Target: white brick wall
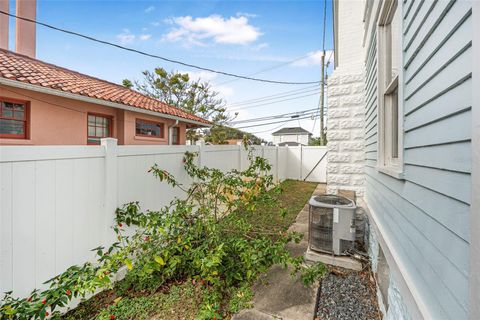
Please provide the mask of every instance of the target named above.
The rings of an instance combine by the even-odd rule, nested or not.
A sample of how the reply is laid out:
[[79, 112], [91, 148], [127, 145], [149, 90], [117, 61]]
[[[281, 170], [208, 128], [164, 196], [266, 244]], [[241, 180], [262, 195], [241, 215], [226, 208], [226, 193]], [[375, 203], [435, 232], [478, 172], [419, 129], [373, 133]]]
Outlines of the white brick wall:
[[364, 114], [364, 99], [365, 95], [364, 90], [364, 73], [347, 73], [348, 66], [342, 65], [342, 67], [335, 70], [332, 75], [328, 80], [328, 99], [327, 138], [328, 142], [327, 146], [328, 150], [327, 183], [327, 192], [332, 193], [336, 193], [338, 189], [356, 190], [358, 196], [363, 196], [364, 192], [364, 160], [365, 156], [364, 151], [364, 127], [365, 123]]

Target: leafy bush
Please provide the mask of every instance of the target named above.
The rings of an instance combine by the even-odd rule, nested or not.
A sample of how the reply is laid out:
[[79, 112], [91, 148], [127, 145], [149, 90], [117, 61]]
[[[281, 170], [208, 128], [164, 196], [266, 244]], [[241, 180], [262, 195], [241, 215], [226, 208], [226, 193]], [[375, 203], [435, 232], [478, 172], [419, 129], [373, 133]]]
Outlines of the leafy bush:
[[[115, 232], [119, 240], [106, 250], [102, 247], [95, 248], [99, 259], [96, 264], [87, 263], [80, 267], [71, 267], [64, 273], [48, 281], [50, 288], [41, 292], [35, 291], [26, 299], [15, 298], [8, 292], [0, 306], [1, 319], [44, 319], [49, 312], [59, 316], [58, 307], [66, 306], [73, 297], [84, 297], [100, 288], [112, 287], [111, 275], [124, 266], [127, 270], [126, 278], [119, 287], [120, 291], [156, 291], [164, 282], [189, 278], [203, 287], [203, 301], [197, 317], [204, 319], [221, 318], [221, 314], [237, 311], [247, 305], [246, 301], [251, 295], [246, 288], [260, 273], [264, 272], [273, 264], [293, 265], [295, 272], [300, 269], [302, 258], [293, 258], [284, 247], [291, 240], [300, 241], [300, 234], [266, 230], [251, 223], [244, 217], [252, 214], [258, 205], [275, 206], [273, 199], [268, 191], [276, 187], [269, 172], [271, 168], [265, 159], [253, 156], [250, 149], [249, 155], [250, 165], [245, 171], [233, 170], [225, 173], [217, 169], [198, 167], [195, 163], [196, 154], [186, 152], [184, 160], [185, 170], [194, 182], [187, 186], [181, 184], [168, 172], [155, 165], [150, 170], [158, 179], [184, 191], [185, 197], [175, 199], [167, 206], [158, 211], [142, 211], [137, 201], [117, 209]], [[222, 306], [224, 296], [233, 296], [231, 306]], [[318, 271], [307, 271], [306, 280], [313, 281]], [[123, 225], [135, 227], [133, 234], [127, 236]], [[116, 306], [119, 311], [125, 302]], [[235, 211], [235, 218], [227, 217]]]

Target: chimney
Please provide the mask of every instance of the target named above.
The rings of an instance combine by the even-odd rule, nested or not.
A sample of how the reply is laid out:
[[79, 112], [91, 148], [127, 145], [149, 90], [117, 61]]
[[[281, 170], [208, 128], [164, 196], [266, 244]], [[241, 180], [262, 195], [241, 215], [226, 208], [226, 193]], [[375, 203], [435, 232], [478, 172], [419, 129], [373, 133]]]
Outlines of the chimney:
[[[0, 14], [0, 49], [7, 49], [8, 51], [9, 30], [9, 18], [8, 16], [4, 14]], [[9, 13], [9, 0], [0, 0], [0, 10], [4, 12]]]
[[[36, 50], [36, 25], [31, 22], [19, 19], [16, 19], [16, 52], [22, 54], [26, 55], [30, 57], [35, 58]], [[16, 0], [16, 15], [20, 17], [27, 18], [32, 20], [36, 20], [36, 0]]]

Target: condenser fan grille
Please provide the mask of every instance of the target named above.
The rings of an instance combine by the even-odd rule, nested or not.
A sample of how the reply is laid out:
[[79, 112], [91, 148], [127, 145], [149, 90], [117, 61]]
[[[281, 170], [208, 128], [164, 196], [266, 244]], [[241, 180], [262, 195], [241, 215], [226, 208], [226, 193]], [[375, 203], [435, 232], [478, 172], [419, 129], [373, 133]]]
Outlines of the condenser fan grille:
[[314, 200], [320, 203], [336, 206], [348, 206], [352, 204], [352, 201], [344, 197], [335, 195], [320, 195], [314, 197]]
[[311, 216], [311, 230], [310, 228], [311, 236], [311, 246], [314, 250], [325, 251], [332, 251], [332, 243], [333, 239], [332, 235], [333, 227], [333, 208], [327, 208], [317, 207], [312, 209]]

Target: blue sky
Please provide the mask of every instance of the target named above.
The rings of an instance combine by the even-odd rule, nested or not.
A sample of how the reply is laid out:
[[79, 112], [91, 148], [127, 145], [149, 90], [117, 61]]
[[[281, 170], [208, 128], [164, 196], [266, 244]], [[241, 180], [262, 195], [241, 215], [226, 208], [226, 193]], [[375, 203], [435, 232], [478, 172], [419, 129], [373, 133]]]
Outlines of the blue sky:
[[[238, 74], [247, 75], [278, 66], [282, 66], [266, 72], [258, 73], [255, 77], [285, 81], [317, 81], [320, 77], [320, 50], [322, 46], [323, 1], [120, 1], [62, 1], [38, 0], [37, 20], [137, 49], [194, 64]], [[227, 77], [194, 70], [94, 43], [39, 26], [37, 30], [37, 58], [49, 62], [117, 83], [124, 79], [141, 79], [141, 71], [161, 66], [167, 69], [192, 72], [192, 76], [210, 81], [226, 100], [230, 104], [312, 86], [265, 84], [242, 80], [233, 81]], [[246, 119], [314, 108], [318, 105], [318, 94], [307, 97], [258, 107], [246, 104], [236, 108], [239, 113], [239, 119]], [[326, 50], [332, 48], [331, 0], [327, 0]], [[279, 124], [246, 129], [251, 132], [268, 131], [257, 134], [271, 141], [270, 131]], [[312, 131], [314, 120], [300, 120], [300, 126]], [[298, 126], [298, 121], [292, 121], [284, 126]], [[285, 63], [302, 57], [307, 57], [290, 64]], [[315, 136], [319, 129], [316, 121]]]

